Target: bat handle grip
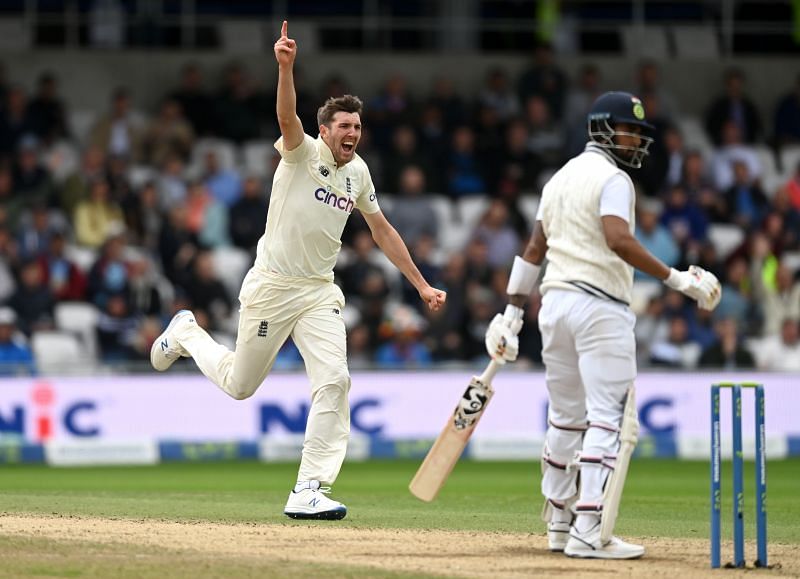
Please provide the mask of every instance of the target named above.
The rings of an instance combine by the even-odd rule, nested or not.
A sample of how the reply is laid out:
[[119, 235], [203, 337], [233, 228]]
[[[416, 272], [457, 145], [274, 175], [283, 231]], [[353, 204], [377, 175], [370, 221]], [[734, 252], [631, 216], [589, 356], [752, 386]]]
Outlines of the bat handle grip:
[[495, 360], [491, 360], [482, 374], [478, 378], [482, 383], [486, 383], [491, 382], [500, 366]]

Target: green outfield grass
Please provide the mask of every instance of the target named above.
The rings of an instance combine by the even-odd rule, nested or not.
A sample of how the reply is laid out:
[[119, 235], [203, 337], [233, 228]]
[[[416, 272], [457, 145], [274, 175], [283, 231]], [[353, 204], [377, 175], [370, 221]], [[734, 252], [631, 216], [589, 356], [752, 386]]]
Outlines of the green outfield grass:
[[[87, 516], [240, 522], [288, 522], [281, 512], [296, 471], [296, 465], [248, 462], [176, 463], [151, 467], [57, 468], [21, 465], [0, 467], [0, 512], [82, 515]], [[374, 462], [345, 464], [333, 496], [347, 504], [351, 513], [339, 524], [363, 528], [430, 528], [511, 532], [541, 532], [542, 526], [538, 517], [541, 506], [538, 463], [461, 462], [436, 503], [423, 504], [408, 494], [407, 485], [419, 463], [415, 461]], [[707, 538], [709, 521], [708, 463], [636, 459], [632, 464], [617, 528], [621, 535]], [[800, 543], [798, 481], [800, 477], [800, 459], [770, 462], [768, 468], [769, 542]], [[753, 535], [753, 464], [748, 463], [745, 472], [747, 534]], [[730, 465], [723, 465], [724, 522], [730, 524]]]

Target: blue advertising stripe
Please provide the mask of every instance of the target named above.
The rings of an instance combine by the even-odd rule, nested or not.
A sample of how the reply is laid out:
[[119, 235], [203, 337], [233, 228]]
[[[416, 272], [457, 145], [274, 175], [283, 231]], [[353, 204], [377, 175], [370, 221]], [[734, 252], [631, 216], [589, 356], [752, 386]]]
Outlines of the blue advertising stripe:
[[671, 434], [657, 434], [655, 435], [641, 436], [635, 449], [634, 456], [638, 457], [655, 458], [676, 458], [678, 453], [676, 438]]
[[236, 441], [226, 442], [191, 442], [165, 441], [159, 443], [159, 453], [162, 462], [178, 461], [191, 462], [221, 461], [228, 460], [256, 460], [259, 455], [257, 443]]
[[787, 452], [788, 456], [793, 457], [800, 456], [800, 436], [787, 436]]
[[28, 464], [41, 463], [45, 463], [45, 454], [43, 445], [22, 443], [23, 444], [0, 444], [0, 464], [19, 464], [24, 463]]

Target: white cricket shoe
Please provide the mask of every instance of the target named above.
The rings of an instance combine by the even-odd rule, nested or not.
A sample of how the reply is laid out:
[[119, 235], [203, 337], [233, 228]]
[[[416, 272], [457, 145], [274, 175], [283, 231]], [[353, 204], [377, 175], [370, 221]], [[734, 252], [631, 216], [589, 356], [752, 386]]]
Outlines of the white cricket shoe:
[[585, 533], [581, 533], [573, 526], [570, 532], [569, 539], [563, 552], [569, 557], [607, 559], [634, 559], [643, 556], [645, 551], [644, 546], [627, 543], [617, 537], [613, 537], [605, 544], [601, 544], [600, 533], [600, 522]]
[[330, 492], [330, 487], [321, 487], [319, 481], [312, 480], [310, 481], [300, 481], [290, 493], [284, 511], [288, 517], [296, 519], [312, 519], [339, 520], [345, 518], [347, 511], [346, 506], [325, 496]]
[[550, 522], [548, 525], [548, 542], [550, 551], [557, 552], [563, 552], [568, 542], [570, 534], [570, 523], [564, 522]]
[[179, 343], [174, 336], [175, 330], [182, 325], [189, 324], [195, 324], [195, 318], [192, 312], [188, 310], [181, 310], [176, 313], [163, 333], [156, 339], [151, 348], [150, 357], [151, 363], [154, 369], [161, 372], [166, 371], [175, 361], [181, 357], [189, 357], [188, 353]]

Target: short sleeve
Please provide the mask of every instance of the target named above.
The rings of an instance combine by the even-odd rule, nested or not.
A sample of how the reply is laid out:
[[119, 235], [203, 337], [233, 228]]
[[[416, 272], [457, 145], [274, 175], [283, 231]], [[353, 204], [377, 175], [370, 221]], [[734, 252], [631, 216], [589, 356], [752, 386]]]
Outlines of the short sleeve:
[[370, 214], [375, 213], [380, 209], [377, 199], [375, 188], [368, 169], [367, 169], [365, 164], [364, 169], [364, 186], [359, 194], [356, 206], [362, 213]]
[[617, 216], [629, 223], [631, 222], [631, 211], [633, 191], [629, 182], [623, 175], [617, 174], [612, 177], [607, 181], [602, 190], [600, 200], [600, 216]]
[[290, 150], [285, 149], [282, 136], [274, 144], [275, 149], [279, 152], [283, 160], [290, 163], [296, 163], [311, 158], [315, 147], [315, 139], [306, 133], [303, 140], [300, 145], [294, 149]]

